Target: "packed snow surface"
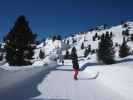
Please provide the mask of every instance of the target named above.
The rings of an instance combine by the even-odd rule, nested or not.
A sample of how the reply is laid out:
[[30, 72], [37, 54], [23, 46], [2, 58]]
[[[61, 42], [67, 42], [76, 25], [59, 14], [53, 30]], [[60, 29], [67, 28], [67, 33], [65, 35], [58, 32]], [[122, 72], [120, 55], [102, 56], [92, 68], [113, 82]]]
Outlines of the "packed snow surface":
[[[132, 100], [133, 98], [132, 94], [133, 90], [133, 81], [132, 77], [133, 73], [133, 67], [132, 69], [133, 61], [132, 63], [133, 57], [131, 56], [124, 59], [119, 59], [119, 60], [117, 64], [109, 65], [99, 65], [92, 59], [87, 60], [83, 59], [79, 59], [80, 61], [80, 66], [82, 71], [79, 72], [78, 80], [74, 80], [73, 77], [73, 72], [72, 67], [71, 60], [65, 60], [65, 64], [64, 66], [60, 65], [57, 66], [59, 67], [54, 67], [50, 70], [46, 69], [48, 66], [39, 67], [30, 69], [24, 68], [28, 70], [19, 70], [15, 71], [0, 69], [0, 78], [1, 76], [0, 85], [0, 95], [3, 99], [1, 100], [55, 100]], [[99, 74], [96, 79], [92, 77], [98, 72], [99, 72]]]

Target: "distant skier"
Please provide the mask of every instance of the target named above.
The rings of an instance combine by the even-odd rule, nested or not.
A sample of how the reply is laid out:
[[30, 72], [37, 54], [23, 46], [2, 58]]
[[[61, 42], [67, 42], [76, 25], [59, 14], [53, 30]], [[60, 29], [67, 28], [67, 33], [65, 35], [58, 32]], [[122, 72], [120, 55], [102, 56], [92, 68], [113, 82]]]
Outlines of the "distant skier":
[[61, 64], [64, 65], [64, 61], [62, 53], [62, 49], [60, 48], [58, 48], [57, 51], [57, 53], [59, 57], [59, 63], [63, 63]]
[[74, 76], [73, 78], [76, 80], [79, 79], [77, 77], [79, 72], [79, 68], [78, 59], [77, 52], [75, 47], [73, 47], [71, 52], [72, 64], [73, 64]]

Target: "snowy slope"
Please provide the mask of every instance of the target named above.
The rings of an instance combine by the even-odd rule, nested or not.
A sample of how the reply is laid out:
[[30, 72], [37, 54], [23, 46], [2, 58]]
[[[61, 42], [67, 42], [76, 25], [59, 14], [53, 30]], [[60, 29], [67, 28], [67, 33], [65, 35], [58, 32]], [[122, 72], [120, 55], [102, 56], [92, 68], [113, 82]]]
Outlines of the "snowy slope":
[[[1, 69], [0, 70], [0, 78], [1, 76], [0, 85], [0, 95], [3, 99], [1, 100], [55, 100], [132, 100], [133, 98], [132, 94], [133, 90], [133, 78], [132, 80], [133, 70], [132, 66], [133, 64], [133, 57], [132, 56], [122, 59], [117, 59], [120, 61], [116, 64], [110, 65], [99, 65], [92, 59], [87, 60], [79, 59], [80, 68], [84, 71], [80, 71], [78, 76], [79, 80], [75, 81], [74, 79], [73, 81], [73, 76], [72, 65], [71, 60], [65, 60], [65, 65], [63, 66], [59, 66], [55, 69], [50, 71], [50, 73], [47, 73], [45, 67], [39, 67], [31, 69], [25, 70], [21, 70], [13, 72], [14, 71], [5, 71]], [[93, 79], [93, 78], [87, 76], [93, 76], [96, 72], [100, 72], [99, 73], [98, 77]]]
[[[126, 100], [123, 96], [119, 95], [120, 94], [103, 85], [99, 80], [87, 79], [87, 73], [86, 76], [85, 74], [86, 78], [82, 78], [77, 81], [73, 80], [72, 75], [72, 71], [69, 71], [73, 69], [69, 68], [68, 70], [68, 66], [64, 66], [64, 67], [59, 68], [56, 70], [50, 73], [47, 78], [38, 85], [38, 89], [41, 93], [41, 95], [37, 97], [34, 98], [36, 99], [40, 99], [45, 100], [49, 99], [50, 100], [54, 99], [61, 100]], [[57, 76], [57, 78], [56, 78], [52, 76]], [[80, 73], [80, 75], [82, 74], [84, 73]]]
[[[87, 61], [81, 60], [80, 63], [80, 68], [85, 67], [85, 69], [79, 73], [79, 77], [78, 75], [79, 80], [77, 81], [73, 80], [73, 74], [71, 65], [71, 61], [65, 61], [65, 66], [58, 67], [55, 71], [53, 71], [49, 74], [47, 78], [38, 85], [38, 89], [41, 93], [42, 94], [34, 98], [39, 99], [46, 99], [71, 100], [132, 100], [133, 98], [132, 94], [133, 90], [133, 79], [131, 78], [133, 74], [133, 67], [132, 69], [133, 61], [133, 57], [131, 56], [124, 59], [119, 59], [119, 60], [118, 64], [110, 65], [98, 65], [95, 61], [91, 59]], [[98, 75], [97, 79], [88, 78], [89, 75], [95, 74], [95, 72], [99, 72], [99, 77]], [[55, 75], [56, 77], [56, 78], [54, 77]]]
[[[64, 65], [57, 65], [57, 62], [53, 59], [57, 58], [56, 52], [57, 48], [66, 48], [67, 46], [60, 41], [53, 42], [51, 39], [47, 39], [45, 46], [42, 42], [35, 50], [35, 53], [33, 62], [33, 65], [29, 66], [23, 66], [19, 67], [9, 66], [6, 64], [0, 66], [0, 97], [3, 100], [133, 100], [132, 91], [133, 93], [133, 78], [132, 80], [133, 72], [133, 67], [132, 69], [133, 61], [133, 57], [132, 55], [125, 58], [121, 59], [117, 57], [116, 58], [117, 63], [110, 65], [99, 65], [96, 59], [96, 54], [90, 55], [86, 58], [83, 57], [84, 51], [85, 50], [81, 50], [81, 45], [83, 41], [86, 47], [90, 43], [93, 49], [97, 49], [99, 40], [93, 41], [92, 37], [97, 33], [100, 35], [108, 31], [113, 33], [113, 41], [119, 44], [123, 43], [122, 42], [122, 31], [126, 29], [119, 25], [103, 30], [95, 30], [91, 32], [87, 32], [86, 34], [76, 34], [74, 37], [69, 37], [65, 40], [70, 40], [70, 47], [76, 46], [79, 59], [79, 63], [81, 70], [79, 73], [77, 81], [73, 80], [73, 72], [71, 60], [65, 60]], [[39, 55], [40, 50], [44, 51], [46, 56], [45, 59], [40, 60]], [[133, 22], [127, 22], [130, 30], [130, 34], [133, 33]], [[132, 50], [133, 48], [133, 43], [128, 41], [128, 44]], [[72, 38], [76, 39], [78, 41], [74, 44], [72, 44]], [[69, 50], [71, 51], [71, 47]], [[97, 75], [97, 77], [93, 76]]]
[[[98, 77], [98, 81], [99, 79], [102, 83], [103, 84], [108, 87], [112, 90], [115, 91], [121, 95], [127, 98], [129, 99], [127, 100], [132, 100], [133, 98], [132, 94], [133, 90], [133, 79], [131, 79], [131, 78], [133, 74], [133, 67], [132, 69], [133, 61], [133, 56], [131, 56], [121, 59], [117, 59], [117, 63], [112, 65], [97, 65], [93, 67], [87, 67], [86, 69], [86, 73], [89, 73], [91, 71], [99, 71], [100, 73], [100, 77]], [[95, 63], [95, 61], [94, 60], [90, 60], [89, 63], [92, 62], [90, 63]]]
[[[73, 38], [77, 40], [77, 41], [74, 46], [79, 50], [81, 49], [81, 45], [83, 41], [84, 44], [86, 48], [89, 44], [90, 44], [93, 50], [94, 49], [98, 49], [98, 44], [99, 40], [97, 38], [94, 42], [93, 40], [93, 36], [95, 35], [95, 33], [99, 34], [97, 35], [100, 36], [104, 33], [105, 34], [106, 32], [110, 32], [108, 33], [112, 32], [113, 34], [113, 39], [112, 37], [113, 41], [115, 47], [115, 43], [118, 43], [118, 45], [121, 45], [123, 40], [122, 31], [128, 29], [129, 29], [129, 34], [133, 34], [133, 22], [127, 22], [125, 23], [129, 26], [127, 28], [123, 28], [122, 25], [120, 25], [114, 26], [108, 29], [98, 30], [89, 31], [84, 34], [76, 34]], [[133, 49], [133, 42], [128, 42], [128, 46], [129, 46], [132, 52]], [[72, 43], [72, 37], [69, 37], [65, 40], [69, 40], [71, 45]], [[115, 52], [118, 52], [118, 47], [116, 49], [117, 51]], [[130, 36], [129, 36], [125, 38], [130, 38]]]
[[35, 53], [33, 57], [36, 61], [37, 59], [38, 61], [39, 57], [40, 50], [45, 53], [45, 56], [54, 55], [54, 56], [58, 56], [57, 53], [57, 51], [58, 49], [65, 50], [68, 48], [66, 44], [62, 41], [58, 40], [53, 41], [52, 39], [47, 38], [45, 42], [45, 46], [44, 43], [39, 43], [41, 44], [37, 45], [36, 50], [35, 48], [34, 53]]
[[[55, 69], [56, 66], [57, 68], [57, 63], [56, 65], [54, 64], [50, 64], [50, 66], [47, 65], [43, 66], [24, 66], [20, 68], [21, 67], [17, 67], [11, 66], [13, 67], [5, 66], [0, 66], [1, 67], [0, 70], [0, 96], [1, 100], [30, 100], [31, 97], [39, 95], [39, 92], [37, 88], [38, 84], [42, 81], [49, 72], [51, 69]], [[7, 68], [4, 68], [5, 67]]]

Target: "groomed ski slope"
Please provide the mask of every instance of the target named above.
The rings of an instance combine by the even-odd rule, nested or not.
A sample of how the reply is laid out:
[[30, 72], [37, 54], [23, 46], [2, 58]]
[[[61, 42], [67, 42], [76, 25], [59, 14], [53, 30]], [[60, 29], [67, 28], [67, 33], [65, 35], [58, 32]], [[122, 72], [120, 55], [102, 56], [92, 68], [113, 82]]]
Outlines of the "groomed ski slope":
[[[0, 69], [0, 96], [1, 100], [133, 100], [132, 91], [133, 93], [133, 80], [131, 76], [133, 76], [133, 70], [132, 68], [133, 62], [132, 56], [119, 61], [118, 60], [118, 64], [110, 65], [98, 65], [93, 59], [85, 60], [81, 58], [80, 60], [79, 58], [79, 63], [82, 70], [79, 74], [79, 80], [73, 80], [73, 74], [71, 60], [65, 60], [65, 62], [64, 66], [60, 65], [57, 67], [50, 70], [46, 70], [46, 67], [34, 67], [31, 69], [9, 70], [7, 71]], [[91, 78], [96, 72], [100, 72], [97, 78], [95, 79]]]
[[42, 100], [131, 100], [130, 98], [126, 98], [126, 97], [113, 90], [109, 87], [103, 84], [103, 83], [100, 79], [99, 81], [100, 75], [95, 79], [89, 77], [88, 79], [88, 76], [90, 76], [90, 72], [92, 74], [99, 70], [96, 68], [96, 69], [94, 68], [82, 71], [79, 74], [79, 80], [73, 80], [73, 75], [72, 68], [70, 62], [67, 62], [66, 65], [58, 67], [57, 69], [52, 71], [38, 86], [38, 89], [41, 93], [42, 94], [38, 96], [33, 99]]
[[[54, 71], [38, 86], [39, 91], [42, 93], [39, 97], [35, 97], [38, 99], [45, 100], [45, 99], [52, 100], [125, 100], [127, 99], [123, 99], [123, 97], [114, 91], [113, 91], [109, 88], [105, 86], [96, 80], [79, 79], [78, 81], [74, 81], [72, 78], [72, 74], [69, 70], [69, 72], [58, 72]], [[54, 76], [57, 76], [57, 78], [52, 77]]]

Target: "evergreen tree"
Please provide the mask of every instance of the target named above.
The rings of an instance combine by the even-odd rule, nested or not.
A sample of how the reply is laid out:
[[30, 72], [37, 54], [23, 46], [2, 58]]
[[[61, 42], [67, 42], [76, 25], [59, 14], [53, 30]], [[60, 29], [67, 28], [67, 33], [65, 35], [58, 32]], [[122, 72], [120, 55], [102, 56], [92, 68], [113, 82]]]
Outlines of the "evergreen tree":
[[101, 37], [101, 42], [100, 40], [97, 54], [98, 61], [106, 64], [111, 64], [115, 62], [114, 59], [114, 55], [113, 42], [111, 38], [107, 32], [105, 36], [104, 33]]
[[68, 39], [66, 44], [69, 45], [69, 41]]
[[38, 45], [41, 43], [38, 39], [35, 44]]
[[131, 34], [131, 41], [133, 41], [133, 34]]
[[92, 37], [93, 41], [95, 41], [95, 36]]
[[119, 49], [119, 57], [121, 58], [125, 57], [129, 55], [129, 52], [130, 48], [128, 46], [126, 40], [125, 42], [125, 38], [123, 38], [123, 42]]
[[91, 52], [91, 45], [88, 45], [88, 51]]
[[122, 35], [127, 36], [129, 36], [129, 29], [124, 30], [122, 31]]
[[91, 51], [91, 45], [90, 45], [85, 49], [84, 53], [84, 57], [87, 57]]
[[73, 44], [77, 42], [76, 39], [72, 38], [72, 42]]
[[52, 37], [53, 42], [58, 38], [55, 36]]
[[129, 36], [129, 29], [126, 29], [125, 31], [125, 35], [128, 36]]
[[95, 38], [99, 37], [98, 36], [97, 32], [96, 34], [95, 32]]
[[1, 51], [0, 56], [0, 61], [4, 60], [3, 59], [3, 53]]
[[128, 26], [129, 25], [125, 22], [127, 21], [121, 21], [122, 28], [127, 28]]
[[123, 35], [125, 35], [125, 31], [123, 29], [122, 34]]
[[40, 59], [44, 59], [45, 55], [44, 51], [43, 53], [41, 49], [39, 55]]
[[68, 50], [66, 50], [66, 55], [65, 53], [64, 59], [70, 59], [70, 54]]
[[111, 31], [110, 33], [110, 37], [112, 38], [113, 37], [113, 33]]
[[57, 35], [57, 40], [61, 40], [61, 35]]
[[82, 49], [84, 49], [84, 43], [82, 41], [81, 48]]
[[109, 34], [109, 31], [106, 31], [106, 34]]
[[115, 45], [117, 48], [119, 46], [117, 42], [116, 41]]
[[84, 57], [87, 57], [89, 54], [88, 48], [86, 48], [84, 52]]
[[24, 15], [20, 16], [19, 16], [16, 21], [13, 27], [10, 31], [6, 36], [5, 38], [6, 46], [5, 45], [6, 51], [6, 59], [9, 64], [14, 66], [18, 66], [31, 64], [30, 62], [30, 58], [31, 60], [34, 53], [33, 50], [35, 47], [36, 46], [32, 44], [36, 44], [35, 43], [36, 34], [33, 34], [30, 28], [29, 27], [28, 22], [25, 17]]
[[100, 40], [100, 36], [98, 36], [98, 40]]

